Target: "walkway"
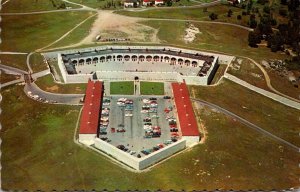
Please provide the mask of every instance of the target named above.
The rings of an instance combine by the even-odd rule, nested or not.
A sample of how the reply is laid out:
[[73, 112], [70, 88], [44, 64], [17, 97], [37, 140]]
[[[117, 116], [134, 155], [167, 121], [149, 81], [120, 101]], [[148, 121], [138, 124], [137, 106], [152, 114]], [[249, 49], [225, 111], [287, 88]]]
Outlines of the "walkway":
[[28, 72], [17, 68], [1, 64], [0, 65], [0, 69], [9, 74], [17, 75], [21, 75], [29, 73]]
[[248, 127], [253, 129], [260, 133], [261, 133], [275, 140], [280, 142], [280, 143], [284, 144], [292, 149], [298, 153], [300, 148], [289, 142], [273, 134], [258, 126], [237, 115], [221, 107], [216, 105], [199, 99], [193, 98], [190, 99], [195, 102], [196, 102], [214, 109], [216, 109], [221, 112], [237, 120]]
[[287, 98], [273, 93], [257, 87], [250, 84], [245, 81], [242, 80], [230, 74], [227, 73], [223, 76], [226, 78], [240, 85], [245, 87], [262, 95], [270, 98], [287, 106], [300, 110], [300, 103], [289, 99]]

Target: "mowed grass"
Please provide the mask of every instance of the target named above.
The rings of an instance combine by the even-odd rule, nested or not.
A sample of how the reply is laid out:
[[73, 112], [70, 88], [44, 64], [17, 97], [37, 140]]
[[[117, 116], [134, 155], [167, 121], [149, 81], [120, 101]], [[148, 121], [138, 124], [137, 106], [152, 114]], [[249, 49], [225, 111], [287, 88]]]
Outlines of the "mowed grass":
[[300, 175], [298, 169], [299, 153], [291, 151], [268, 138], [219, 113], [214, 112], [208, 109], [198, 109], [195, 114], [201, 114], [201, 122], [206, 128], [208, 135], [206, 142], [174, 157], [156, 166], [149, 171], [141, 173], [131, 172], [116, 165], [103, 156], [91, 151], [82, 148], [73, 142], [73, 136], [80, 107], [74, 106], [52, 105], [39, 103], [26, 97], [21, 87], [12, 87], [2, 91], [3, 100], [1, 106], [2, 110], [1, 119], [2, 126], [1, 133], [1, 162], [2, 168], [1, 172], [2, 186], [3, 190], [28, 190], [33, 191], [38, 190], [49, 191], [55, 189], [61, 191], [66, 189], [71, 190], [79, 189], [90, 190], [94, 189], [123, 190], [148, 190], [180, 190], [184, 189], [190, 191], [195, 189], [202, 190], [213, 190], [217, 188], [238, 190], [259, 189], [285, 189], [300, 185], [298, 179]]
[[145, 11], [138, 11], [136, 12], [123, 10], [119, 11], [117, 11], [114, 13], [135, 17], [154, 18], [175, 19], [196, 20], [208, 20], [209, 18], [209, 14], [213, 12], [219, 15], [227, 14], [228, 10], [231, 9], [235, 14], [235, 12], [239, 12], [242, 10], [239, 8], [233, 7], [226, 5], [217, 5], [215, 6], [209, 7], [207, 8], [207, 12], [204, 11], [204, 8], [188, 8], [180, 9], [182, 8], [170, 9], [153, 9]]
[[[1, 64], [6, 65], [20, 69], [26, 71], [28, 71], [28, 68], [26, 63], [27, 55], [28, 54], [0, 54], [0, 58]], [[3, 39], [2, 40], [3, 42]]]
[[110, 82], [110, 94], [117, 95], [133, 95], [134, 93], [134, 82], [132, 81], [121, 81], [123, 82], [119, 81], [121, 82]]
[[250, 90], [243, 87], [228, 80], [223, 79], [221, 84], [217, 86], [212, 87], [198, 86], [190, 86], [191, 96], [202, 99], [206, 101], [211, 102], [224, 108], [246, 119], [252, 123], [281, 138], [299, 147], [300, 146], [300, 142], [298, 134], [299, 132], [300, 122], [299, 120], [300, 114], [299, 110], [293, 109]]
[[45, 91], [55, 93], [74, 94], [84, 94], [86, 89], [86, 85], [88, 85], [83, 83], [75, 84], [59, 84], [54, 82], [53, 77], [50, 73], [49, 75], [44, 76], [37, 79], [35, 82], [39, 87], [40, 88]]
[[264, 47], [256, 48], [252, 48], [248, 46], [248, 31], [237, 27], [218, 24], [203, 23], [191, 22], [199, 29], [201, 33], [196, 35], [196, 39], [192, 43], [186, 44], [183, 39], [188, 23], [183, 21], [150, 21], [142, 21], [141, 23], [149, 26], [159, 30], [158, 37], [163, 44], [173, 45], [179, 47], [204, 50], [210, 51], [221, 52], [237, 56], [241, 56], [250, 57], [258, 61], [268, 58], [273, 59], [284, 59], [289, 57], [284, 54], [280, 54], [271, 52], [268, 48]]
[[47, 48], [48, 49], [60, 47], [66, 46], [78, 43], [86, 37], [89, 33], [92, 26], [95, 21], [95, 17], [91, 17], [91, 18], [84, 22], [81, 26], [77, 28], [73, 31], [66, 37], [60, 41], [52, 45], [51, 47]]
[[164, 95], [164, 83], [160, 82], [149, 82], [141, 81], [140, 84], [140, 94], [143, 95]]
[[[77, 3], [90, 7], [98, 9], [104, 8], [107, 3], [111, 3], [113, 2], [116, 6], [116, 8], [120, 8], [119, 4], [120, 2], [120, 0], [110, 1], [112, 0], [72, 0], [72, 2]], [[112, 7], [111, 5], [110, 9], [114, 9], [113, 5]]]
[[45, 46], [51, 43], [59, 38], [64, 34], [74, 27], [74, 26], [82, 21], [92, 14], [91, 12], [65, 12], [61, 13], [53, 13], [32, 15], [12, 16], [2, 16], [2, 41], [0, 46], [1, 50], [6, 51], [16, 51], [29, 52]]
[[42, 71], [48, 69], [47, 66], [46, 62], [44, 60], [44, 56], [39, 53], [35, 53], [30, 56], [30, 60], [29, 60], [31, 68], [32, 68], [33, 72], [37, 72]]
[[[4, 13], [27, 12], [40, 11], [57, 10], [59, 7], [63, 2], [62, 0], [53, 0], [53, 4], [51, 0], [10, 0], [9, 2], [5, 3], [2, 7], [1, 12]], [[68, 7], [77, 8], [81, 7], [73, 4], [66, 3], [64, 4]], [[2, 1], [3, 4], [6, 1]]]

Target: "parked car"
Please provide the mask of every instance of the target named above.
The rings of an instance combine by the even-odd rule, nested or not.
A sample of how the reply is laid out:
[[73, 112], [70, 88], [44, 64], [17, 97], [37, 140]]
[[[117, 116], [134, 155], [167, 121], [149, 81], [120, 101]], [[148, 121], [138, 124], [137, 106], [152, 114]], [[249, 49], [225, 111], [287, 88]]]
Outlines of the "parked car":
[[167, 99], [171, 99], [171, 97], [169, 96], [165, 96], [162, 98]]

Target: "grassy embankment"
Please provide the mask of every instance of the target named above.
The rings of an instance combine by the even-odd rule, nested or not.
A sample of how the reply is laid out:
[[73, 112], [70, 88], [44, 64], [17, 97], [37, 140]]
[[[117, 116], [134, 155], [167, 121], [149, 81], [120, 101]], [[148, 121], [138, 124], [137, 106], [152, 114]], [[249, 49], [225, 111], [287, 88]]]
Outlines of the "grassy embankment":
[[35, 83], [43, 90], [44, 90], [48, 92], [56, 93], [73, 94], [84, 94], [86, 89], [86, 85], [88, 85], [83, 83], [77, 84], [58, 84], [54, 82], [52, 75], [49, 74], [49, 75], [39, 78], [38, 79]]
[[[143, 190], [147, 189], [152, 190], [160, 189], [167, 190], [182, 190], [204, 189], [213, 190], [217, 188], [238, 190], [259, 189], [280, 189], [298, 186], [299, 170], [298, 172], [299, 153], [291, 151], [268, 138], [215, 111], [199, 108], [197, 112], [208, 133], [205, 143], [197, 146], [158, 165], [149, 171], [141, 173], [130, 172], [114, 164], [104, 157], [80, 147], [73, 142], [73, 136], [80, 107], [43, 104], [34, 101], [26, 97], [20, 87], [14, 87], [3, 90], [3, 96], [1, 121], [2, 155], [1, 159], [2, 169], [2, 189], [7, 190], [17, 189], [22, 190], [66, 190], [83, 189], [87, 190], [96, 189], [120, 190], [135, 189]], [[273, 116], [273, 121], [279, 122], [282, 118]], [[11, 120], [17, 114], [19, 120]], [[254, 97], [252, 101], [258, 101]]]
[[298, 110], [288, 107], [259, 94], [245, 88], [228, 80], [224, 80], [219, 86], [210, 87], [200, 86], [190, 86], [191, 96], [202, 99], [206, 101], [211, 102], [220, 106], [238, 115], [259, 126], [277, 136], [297, 146], [300, 146], [300, 143], [298, 135], [300, 125], [299, 116], [300, 118], [300, 113]]

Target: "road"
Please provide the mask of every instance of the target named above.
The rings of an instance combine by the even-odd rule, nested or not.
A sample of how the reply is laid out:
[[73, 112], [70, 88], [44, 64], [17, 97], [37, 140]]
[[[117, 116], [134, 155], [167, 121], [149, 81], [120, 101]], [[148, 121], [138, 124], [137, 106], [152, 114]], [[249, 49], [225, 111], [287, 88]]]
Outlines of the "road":
[[30, 97], [28, 94], [29, 90], [34, 95], [38, 95], [39, 97], [40, 98], [45, 99], [49, 101], [54, 101], [58, 102], [55, 104], [59, 104], [76, 105], [81, 105], [80, 100], [81, 99], [83, 98], [84, 94], [60, 94], [50, 93], [42, 90], [34, 83], [27, 83], [24, 88], [24, 91], [26, 95]]
[[238, 84], [249, 89], [258, 93], [264, 96], [272, 99], [283, 104], [292, 108], [294, 108], [300, 110], [300, 103], [296, 101], [290, 99], [273, 93], [257, 87], [250, 84], [245, 81], [242, 80], [230, 74], [226, 73], [224, 76], [225, 78]]
[[55, 10], [43, 11], [27, 12], [11, 13], [0, 13], [0, 15], [5, 16], [10, 16], [23, 15], [27, 15], [42, 14], [51, 13], [64, 12], [81, 11], [95, 11], [94, 9], [86, 8], [78, 8], [76, 9], [65, 9]]
[[29, 72], [20, 69], [9, 66], [8, 66], [1, 64], [0, 65], [0, 69], [4, 71], [4, 72], [8, 74], [19, 75], [27, 74]]
[[299, 152], [299, 147], [298, 147], [291, 143], [273, 134], [258, 126], [237, 115], [217, 105], [210, 103], [209, 102], [194, 98], [190, 98], [191, 100], [200, 104], [203, 105], [207, 106], [211, 108], [216, 109], [221, 112], [229, 116], [230, 116], [248, 127], [253, 129], [260, 133], [264, 134], [264, 135], [269, 137], [287, 146], [297, 152]]

